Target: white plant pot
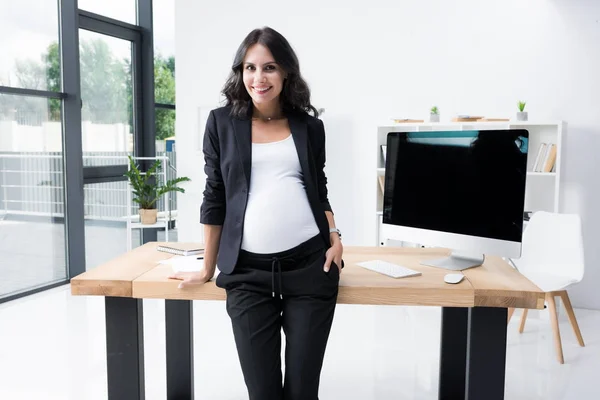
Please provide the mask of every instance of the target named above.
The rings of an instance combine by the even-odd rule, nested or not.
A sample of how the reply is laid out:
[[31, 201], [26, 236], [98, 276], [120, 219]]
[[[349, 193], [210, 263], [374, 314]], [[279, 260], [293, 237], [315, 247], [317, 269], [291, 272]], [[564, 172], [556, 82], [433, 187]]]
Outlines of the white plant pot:
[[440, 122], [440, 115], [438, 114], [430, 114], [430, 122]]
[[528, 113], [526, 112], [517, 112], [517, 121], [528, 121]]

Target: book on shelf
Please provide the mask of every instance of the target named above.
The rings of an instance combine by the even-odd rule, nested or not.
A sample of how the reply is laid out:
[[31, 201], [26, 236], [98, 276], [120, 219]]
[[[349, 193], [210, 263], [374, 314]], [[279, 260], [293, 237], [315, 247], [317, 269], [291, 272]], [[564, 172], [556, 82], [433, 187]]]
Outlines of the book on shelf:
[[553, 143], [541, 143], [538, 149], [537, 155], [533, 167], [533, 172], [545, 172], [547, 173], [556, 171], [555, 170], [557, 154], [557, 145]]
[[159, 251], [181, 256], [187, 256], [200, 254], [204, 254], [204, 249], [196, 244], [191, 244], [175, 243], [171, 245], [159, 245], [156, 249]]
[[385, 193], [385, 177], [381, 175], [379, 175], [378, 178], [379, 184], [382, 194]]
[[477, 122], [477, 121], [482, 119], [486, 117], [482, 116], [477, 116], [463, 115], [459, 115], [451, 119], [454, 122]]
[[400, 118], [393, 118], [393, 121], [396, 123], [422, 123], [425, 121], [421, 119], [416, 119]]

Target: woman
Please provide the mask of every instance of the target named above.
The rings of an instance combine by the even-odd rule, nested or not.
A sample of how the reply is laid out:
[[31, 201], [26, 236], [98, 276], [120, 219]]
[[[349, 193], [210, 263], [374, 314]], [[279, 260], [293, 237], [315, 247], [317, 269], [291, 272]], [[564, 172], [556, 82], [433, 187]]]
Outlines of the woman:
[[[173, 278], [182, 280], [180, 287], [205, 283], [213, 277], [217, 264], [220, 271], [215, 283], [227, 292], [226, 308], [231, 320], [238, 353], [250, 400], [317, 400], [321, 368], [336, 304], [343, 248], [327, 196], [325, 165], [325, 136], [323, 124], [310, 100], [310, 90], [300, 74], [298, 59], [288, 42], [281, 34], [268, 27], [251, 31], [237, 51], [230, 76], [223, 90], [228, 105], [211, 112], [207, 122], [203, 147], [207, 179], [201, 211], [201, 222], [204, 226], [205, 250], [204, 270], [197, 273], [178, 273]], [[282, 386], [281, 360], [281, 328], [286, 336], [285, 373]]]

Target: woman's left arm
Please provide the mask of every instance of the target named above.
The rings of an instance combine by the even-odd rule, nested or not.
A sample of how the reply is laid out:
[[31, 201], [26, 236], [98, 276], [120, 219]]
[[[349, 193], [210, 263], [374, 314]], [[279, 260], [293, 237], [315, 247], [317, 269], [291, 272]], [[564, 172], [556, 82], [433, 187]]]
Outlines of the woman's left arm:
[[[318, 130], [317, 134], [318, 142], [318, 151], [316, 159], [317, 163], [317, 175], [319, 199], [323, 207], [328, 223], [329, 228], [336, 228], [333, 212], [330, 204], [328, 200], [327, 179], [324, 171], [326, 160], [326, 149], [324, 125], [322, 120], [318, 120]], [[343, 246], [337, 231], [330, 234], [331, 247], [327, 250], [324, 270], [328, 272], [332, 261], [336, 263], [341, 273], [342, 264]]]
[[[330, 267], [332, 259], [338, 267], [341, 274], [342, 269], [342, 265], [343, 247], [339, 234], [336, 232], [331, 232], [330, 235], [331, 247], [327, 250], [326, 255], [326, 261], [323, 269], [327, 272]], [[325, 212], [328, 222], [330, 228], [335, 228], [335, 223], [333, 213], [329, 211]]]

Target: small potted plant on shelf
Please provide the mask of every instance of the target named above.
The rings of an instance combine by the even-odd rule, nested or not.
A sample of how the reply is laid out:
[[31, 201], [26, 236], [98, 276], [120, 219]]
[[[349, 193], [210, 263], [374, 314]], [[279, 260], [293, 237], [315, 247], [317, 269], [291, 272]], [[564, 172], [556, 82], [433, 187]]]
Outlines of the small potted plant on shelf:
[[438, 122], [440, 121], [440, 117], [438, 108], [437, 106], [433, 106], [430, 110], [430, 122]]
[[518, 102], [518, 106], [519, 112], [517, 112], [517, 121], [527, 121], [528, 119], [528, 113], [524, 111], [526, 103], [527, 102], [519, 101]]
[[158, 210], [156, 208], [156, 203], [164, 193], [175, 191], [185, 193], [185, 190], [177, 185], [182, 182], [190, 181], [189, 177], [180, 177], [166, 181], [164, 185], [157, 182], [156, 173], [161, 169], [161, 161], [157, 159], [145, 174], [141, 172], [131, 156], [128, 156], [130, 168], [125, 175], [129, 180], [132, 190], [133, 196], [132, 200], [139, 204], [140, 223], [145, 224], [152, 224], [156, 223]]

